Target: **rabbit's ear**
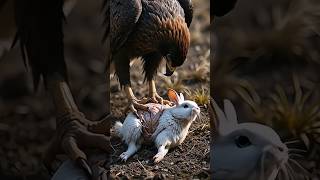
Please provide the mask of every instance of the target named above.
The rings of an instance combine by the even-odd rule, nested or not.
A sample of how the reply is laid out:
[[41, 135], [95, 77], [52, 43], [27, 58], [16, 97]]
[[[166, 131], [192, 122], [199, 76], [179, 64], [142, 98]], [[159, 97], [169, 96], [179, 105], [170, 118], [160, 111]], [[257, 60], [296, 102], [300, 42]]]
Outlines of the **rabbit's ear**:
[[[222, 110], [217, 104], [214, 100], [215, 99], [211, 98], [211, 103], [216, 114], [216, 116], [217, 116], [215, 125], [216, 125], [218, 133], [221, 135], [223, 135], [227, 134], [232, 130], [234, 129], [237, 124], [238, 123], [234, 123], [234, 121], [229, 121], [225, 114]], [[226, 100], [225, 102], [225, 107], [230, 105], [231, 104], [226, 104]]]
[[180, 103], [184, 102], [185, 98], [184, 100], [184, 95], [181, 93], [180, 92], [180, 96], [179, 103]]
[[171, 101], [175, 103], [177, 105], [181, 102], [180, 99], [179, 95], [178, 94], [175, 90], [171, 89], [168, 89], [168, 90], [167, 94], [170, 100]]
[[238, 124], [236, 112], [234, 107], [230, 100], [226, 99], [224, 101], [224, 109], [226, 117], [230, 124], [236, 125]]

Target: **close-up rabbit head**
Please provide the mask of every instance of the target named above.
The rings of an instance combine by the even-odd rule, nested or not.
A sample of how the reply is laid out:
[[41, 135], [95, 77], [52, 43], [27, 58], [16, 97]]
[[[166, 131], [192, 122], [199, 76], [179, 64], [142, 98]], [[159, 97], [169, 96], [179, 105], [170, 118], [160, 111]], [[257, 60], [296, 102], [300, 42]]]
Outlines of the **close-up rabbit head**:
[[[242, 123], [238, 123], [236, 112], [232, 103], [228, 100], [224, 100], [224, 112], [212, 98], [210, 108], [210, 112], [211, 116], [215, 121], [214, 125], [216, 130], [216, 137], [214, 135], [211, 152], [211, 168], [213, 175], [213, 179], [218, 180], [274, 180], [282, 169], [286, 169], [289, 156], [287, 146], [281, 140], [278, 134], [271, 128], [267, 126], [252, 122]], [[217, 116], [213, 117], [213, 113]]]
[[200, 109], [197, 104], [193, 101], [188, 100], [184, 100], [184, 96], [182, 93], [178, 94], [177, 92], [172, 89], [169, 89], [168, 92], [168, 96], [171, 102], [172, 101], [175, 105], [175, 107], [170, 109], [170, 111], [173, 117], [178, 120], [180, 119], [182, 120], [186, 120], [189, 121], [187, 122], [194, 121], [200, 113]]

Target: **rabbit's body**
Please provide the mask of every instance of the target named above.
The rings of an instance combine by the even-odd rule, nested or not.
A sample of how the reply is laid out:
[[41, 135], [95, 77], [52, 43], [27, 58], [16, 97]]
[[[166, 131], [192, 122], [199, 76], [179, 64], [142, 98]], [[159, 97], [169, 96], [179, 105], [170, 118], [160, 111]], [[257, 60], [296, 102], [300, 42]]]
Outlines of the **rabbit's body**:
[[120, 158], [125, 161], [136, 152], [138, 151], [143, 142], [153, 141], [158, 149], [158, 153], [154, 157], [154, 161], [157, 162], [161, 161], [168, 151], [169, 149], [179, 145], [183, 142], [186, 137], [188, 133], [189, 128], [192, 123], [200, 113], [200, 109], [195, 102], [191, 101], [184, 101], [183, 97], [179, 100], [178, 98], [176, 102], [176, 106], [170, 107], [164, 106], [155, 129], [150, 138], [146, 138], [145, 134], [146, 132], [144, 124], [144, 120], [140, 119], [137, 115], [133, 113], [129, 113], [123, 123], [116, 122], [115, 126], [115, 130], [119, 137], [128, 145], [128, 149], [120, 155]]
[[[139, 127], [139, 131], [143, 132], [141, 133], [143, 139], [148, 142], [152, 141], [152, 137], [155, 131], [159, 124], [162, 115], [165, 110], [166, 109], [170, 107], [171, 106], [152, 103], [149, 103], [145, 105], [149, 108], [149, 111], [144, 111], [138, 110], [137, 115], [133, 113], [129, 113], [124, 122], [124, 124], [117, 122], [115, 126], [115, 129], [119, 137], [120, 136], [126, 143], [130, 140], [130, 136], [137, 130], [136, 127]], [[166, 116], [164, 113], [164, 117]], [[124, 127], [126, 128], [121, 128]]]
[[211, 167], [213, 174], [213, 179], [218, 180], [275, 180], [280, 170], [286, 167], [289, 158], [287, 146], [282, 142], [278, 134], [271, 128], [267, 126], [251, 122], [239, 124], [237, 119], [236, 112], [231, 102], [227, 100], [224, 101], [224, 112], [218, 106], [212, 99], [211, 115], [214, 108], [217, 116], [216, 121], [217, 134], [212, 145], [211, 152]]

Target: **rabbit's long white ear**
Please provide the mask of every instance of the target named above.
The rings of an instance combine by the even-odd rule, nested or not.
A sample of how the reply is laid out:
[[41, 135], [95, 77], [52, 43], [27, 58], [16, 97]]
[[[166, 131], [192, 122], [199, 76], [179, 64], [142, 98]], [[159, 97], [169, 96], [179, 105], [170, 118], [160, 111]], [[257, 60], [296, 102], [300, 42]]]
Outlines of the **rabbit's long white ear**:
[[234, 107], [230, 100], [226, 99], [224, 101], [224, 109], [226, 117], [230, 124], [236, 125], [238, 124], [236, 112]]
[[182, 97], [184, 100], [183, 94], [181, 98], [176, 91], [172, 89], [168, 89], [168, 90], [167, 94], [170, 100], [171, 101], [175, 103], [177, 105], [178, 105], [182, 102], [181, 99]]
[[180, 94], [179, 98], [180, 96], [179, 103], [179, 104], [183, 102], [184, 102], [185, 98], [184, 100], [184, 96], [181, 92]]
[[[220, 135], [225, 135], [229, 133], [232, 129], [234, 129], [237, 124], [233, 121], [230, 121], [227, 117], [226, 115], [222, 110], [217, 104], [212, 97], [211, 102], [212, 106], [213, 104], [214, 111], [215, 111], [217, 116], [216, 123], [217, 130]], [[228, 108], [229, 108], [230, 104], [232, 105], [230, 101], [229, 103], [231, 104], [226, 103], [228, 101], [225, 101], [225, 106], [225, 108], [227, 104]], [[231, 110], [230, 108], [229, 110]]]

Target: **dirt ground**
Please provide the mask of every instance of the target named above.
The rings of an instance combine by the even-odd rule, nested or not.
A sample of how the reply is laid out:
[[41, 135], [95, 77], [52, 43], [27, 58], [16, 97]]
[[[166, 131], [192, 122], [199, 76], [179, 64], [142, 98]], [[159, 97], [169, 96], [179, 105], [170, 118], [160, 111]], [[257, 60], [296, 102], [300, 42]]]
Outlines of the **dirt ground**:
[[[15, 31], [14, 27], [8, 27], [7, 32], [0, 35], [0, 165], [0, 179], [49, 179], [49, 175], [42, 163], [41, 159], [55, 130], [55, 119], [54, 108], [49, 95], [41, 84], [35, 94], [30, 74], [23, 65], [19, 49], [15, 48], [7, 53]], [[72, 91], [80, 110], [85, 114], [88, 119], [95, 120], [99, 118], [104, 114], [106, 107], [105, 98], [106, 88], [104, 70], [104, 64], [105, 50], [101, 40], [103, 29], [101, 25], [102, 19], [100, 11], [100, 1], [88, 4], [81, 0], [68, 17], [65, 27], [65, 51], [69, 77]], [[181, 178], [208, 179], [209, 157], [209, 122], [205, 106], [201, 106], [202, 114], [192, 125], [185, 141], [182, 145], [170, 151], [162, 162], [153, 166], [151, 162], [152, 156], [157, 152], [153, 146], [142, 147], [139, 153], [125, 163], [118, 161], [119, 154], [127, 147], [115, 137], [112, 138], [115, 151], [112, 155], [112, 176], [117, 177], [136, 177], [141, 179], [146, 177]], [[209, 49], [210, 45], [209, 32], [209, 5], [207, 0], [199, 0], [195, 2], [195, 17], [191, 28], [192, 42], [187, 61], [171, 79], [165, 79], [160, 75], [163, 69], [159, 69], [159, 75], [156, 80], [159, 94], [166, 98], [165, 93], [168, 87], [172, 87], [178, 91], [184, 92], [187, 98], [192, 98], [192, 93], [199, 88], [208, 93], [209, 75]], [[124, 97], [124, 93], [119, 89], [117, 79], [112, 77], [111, 86], [111, 97], [112, 113], [123, 121], [125, 109], [127, 102]], [[134, 92], [139, 97], [145, 96], [147, 91], [147, 85], [143, 83], [143, 77], [138, 63], [132, 66], [131, 76]], [[12, 21], [8, 20], [7, 24], [13, 25]]]
[[[190, 131], [186, 139], [182, 145], [169, 151], [169, 152], [160, 163], [156, 164], [152, 163], [152, 157], [156, 154], [157, 150], [153, 145], [146, 145], [141, 148], [136, 155], [128, 159], [127, 163], [119, 160], [119, 155], [126, 150], [126, 147], [119, 138], [113, 136], [112, 143], [115, 151], [112, 155], [112, 160], [111, 173], [114, 178], [127, 178], [131, 177], [148, 178], [152, 178], [156, 177], [163, 178], [183, 178], [190, 177], [198, 179], [208, 179], [209, 157], [209, 152], [210, 132], [209, 130], [207, 114], [203, 113], [201, 118], [197, 119], [195, 123], [191, 126]], [[204, 108], [202, 111], [206, 111]]]

